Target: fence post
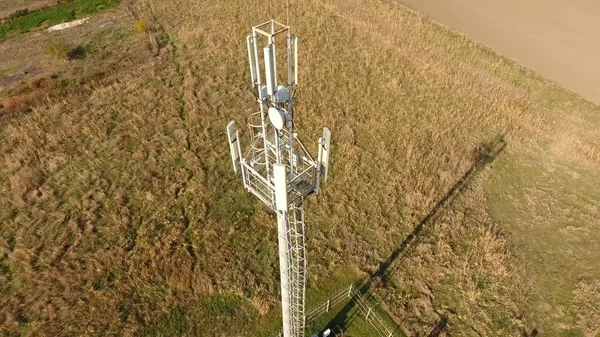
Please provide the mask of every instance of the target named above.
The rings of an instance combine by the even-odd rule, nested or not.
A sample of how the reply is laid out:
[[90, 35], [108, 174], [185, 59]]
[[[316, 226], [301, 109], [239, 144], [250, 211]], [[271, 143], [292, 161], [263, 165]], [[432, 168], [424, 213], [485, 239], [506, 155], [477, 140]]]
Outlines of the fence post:
[[330, 299], [327, 300], [326, 312], [329, 312], [330, 303]]
[[353, 284], [351, 284], [349, 288], [348, 295], [349, 298], [351, 295]]
[[369, 307], [369, 309], [367, 313], [366, 318], [368, 319], [369, 316], [371, 311], [371, 307]]

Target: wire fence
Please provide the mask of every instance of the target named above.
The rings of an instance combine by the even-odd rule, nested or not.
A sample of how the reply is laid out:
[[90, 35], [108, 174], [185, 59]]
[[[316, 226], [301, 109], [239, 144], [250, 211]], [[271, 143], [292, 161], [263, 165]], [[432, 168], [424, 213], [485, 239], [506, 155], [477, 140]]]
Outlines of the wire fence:
[[391, 332], [386, 325], [373, 309], [366, 301], [361, 298], [359, 294], [352, 297], [352, 299], [358, 308], [365, 317], [365, 320], [370, 323], [373, 328], [378, 332], [379, 336], [384, 337], [391, 337], [393, 334], [393, 329]]
[[335, 306], [343, 301], [343, 300], [352, 296], [353, 287], [352, 283], [349, 287], [342, 290], [314, 309], [308, 314], [306, 316], [306, 322], [307, 324], [313, 321], [322, 315], [329, 312]]
[[[329, 313], [332, 309], [345, 300], [349, 298], [353, 301], [358, 310], [369, 324], [370, 324], [380, 337], [390, 337], [394, 335], [394, 330], [389, 328], [379, 316], [376, 310], [370, 306], [368, 302], [363, 299], [360, 292], [356, 291], [355, 287], [351, 284], [350, 286], [337, 293], [318, 306], [306, 315], [305, 320], [306, 324], [311, 323], [323, 314]], [[282, 337], [281, 332], [277, 337]]]

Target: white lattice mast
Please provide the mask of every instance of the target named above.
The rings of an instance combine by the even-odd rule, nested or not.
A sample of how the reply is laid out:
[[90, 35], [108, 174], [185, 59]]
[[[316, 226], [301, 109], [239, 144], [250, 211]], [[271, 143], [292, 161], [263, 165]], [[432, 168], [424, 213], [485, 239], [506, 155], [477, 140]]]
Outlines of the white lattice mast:
[[[252, 114], [249, 121], [250, 144], [246, 152], [242, 154], [238, 131], [233, 120], [227, 125], [227, 129], [234, 171], [241, 173], [245, 188], [258, 197], [273, 211], [277, 213], [277, 223], [281, 287], [281, 295], [284, 337], [304, 337], [305, 316], [304, 309], [306, 276], [305, 229], [303, 205], [304, 198], [313, 193], [318, 193], [320, 182], [326, 180], [330, 147], [330, 130], [323, 128], [323, 137], [319, 139], [317, 161], [313, 158], [303, 144], [295, 131], [294, 118], [294, 92], [298, 85], [298, 39], [292, 35], [289, 26], [271, 20], [252, 28], [252, 34], [247, 37], [248, 55], [252, 85], [257, 91], [257, 102], [260, 110]], [[277, 64], [277, 55], [285, 52], [287, 63]], [[277, 74], [286, 74], [286, 81], [282, 85]]]

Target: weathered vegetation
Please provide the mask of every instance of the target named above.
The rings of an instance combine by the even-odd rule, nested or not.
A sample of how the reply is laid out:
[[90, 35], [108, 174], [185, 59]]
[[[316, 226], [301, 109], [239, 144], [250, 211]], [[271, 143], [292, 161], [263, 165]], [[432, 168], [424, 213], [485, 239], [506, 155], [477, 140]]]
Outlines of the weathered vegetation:
[[0, 40], [7, 37], [11, 37], [31, 31], [40, 27], [46, 27], [80, 18], [86, 15], [97, 13], [102, 10], [113, 8], [118, 5], [118, 0], [74, 0], [58, 6], [53, 6], [30, 12], [28, 9], [22, 9], [16, 12], [4, 22], [0, 23]]
[[[433, 331], [457, 335], [597, 335], [597, 295], [600, 253], [600, 180], [600, 109], [456, 33], [435, 24], [389, 0], [312, 0], [292, 4], [290, 22], [301, 41], [301, 86], [298, 92], [298, 126], [305, 139], [316, 139], [321, 126], [328, 125], [334, 133], [333, 172], [319, 199], [308, 200], [309, 304], [313, 305], [350, 283], [368, 279], [370, 299], [409, 335], [426, 335]], [[107, 74], [104, 82], [37, 102], [27, 110], [6, 115], [0, 119], [0, 323], [2, 333], [29, 335], [132, 335], [269, 336], [278, 333], [278, 269], [273, 216], [245, 192], [231, 170], [223, 127], [232, 118], [242, 123], [251, 111], [253, 95], [248, 86], [244, 38], [250, 26], [270, 16], [286, 22], [285, 4], [179, 0], [158, 1], [140, 0], [121, 4], [132, 11], [131, 37], [154, 56]], [[367, 327], [343, 318], [354, 310], [349, 307], [318, 322], [344, 324], [350, 333], [365, 334]]]
[[34, 106], [47, 98], [59, 99], [74, 94], [81, 95], [99, 85], [103, 86], [117, 79], [115, 74], [134, 65], [146, 62], [151, 56], [147, 46], [145, 34], [136, 33], [135, 20], [124, 10], [105, 12], [94, 16], [90, 23], [74, 28], [51, 33], [25, 35], [0, 43], [0, 57], [3, 61], [0, 65], [0, 116], [6, 116], [29, 111]]

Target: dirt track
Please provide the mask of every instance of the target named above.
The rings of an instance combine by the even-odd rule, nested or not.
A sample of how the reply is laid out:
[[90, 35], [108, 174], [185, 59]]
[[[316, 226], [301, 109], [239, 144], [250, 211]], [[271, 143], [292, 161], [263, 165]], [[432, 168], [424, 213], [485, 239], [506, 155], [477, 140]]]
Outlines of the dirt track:
[[595, 103], [600, 105], [600, 0], [503, 0], [399, 0], [410, 7], [464, 33], [512, 59], [575, 91]]

